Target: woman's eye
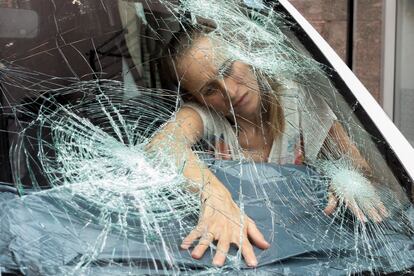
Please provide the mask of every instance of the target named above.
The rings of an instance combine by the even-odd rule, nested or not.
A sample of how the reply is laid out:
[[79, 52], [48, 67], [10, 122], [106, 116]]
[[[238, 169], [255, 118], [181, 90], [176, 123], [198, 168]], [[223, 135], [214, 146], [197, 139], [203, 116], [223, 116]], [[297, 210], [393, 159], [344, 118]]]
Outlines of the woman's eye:
[[213, 86], [210, 86], [206, 88], [203, 94], [207, 96], [215, 94], [218, 90], [218, 88]]

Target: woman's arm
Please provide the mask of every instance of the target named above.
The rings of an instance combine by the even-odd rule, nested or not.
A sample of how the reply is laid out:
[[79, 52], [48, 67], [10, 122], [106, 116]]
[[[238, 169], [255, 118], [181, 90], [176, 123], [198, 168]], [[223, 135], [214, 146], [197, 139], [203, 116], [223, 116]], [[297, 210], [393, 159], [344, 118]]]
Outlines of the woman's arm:
[[[329, 149], [327, 151], [334, 151], [339, 154], [348, 156], [352, 161], [353, 165], [368, 178], [372, 173], [372, 169], [349, 137], [341, 124], [336, 120], [329, 131], [327, 139], [325, 140], [324, 147]], [[374, 222], [380, 222], [388, 215], [385, 207], [378, 196], [377, 198], [373, 199], [375, 206], [373, 206], [367, 210], [362, 210], [356, 203], [354, 199], [345, 198], [344, 200], [349, 209], [354, 213], [360, 221], [365, 222], [367, 221], [367, 214]], [[328, 203], [324, 211], [328, 215], [332, 214], [337, 209], [338, 199], [331, 190], [329, 193]]]
[[355, 144], [351, 140], [344, 129], [342, 125], [337, 121], [335, 121], [329, 131], [328, 137], [332, 138], [336, 146], [335, 150], [338, 151], [341, 155], [345, 154], [350, 157], [355, 167], [362, 171], [366, 174], [371, 174], [371, 169], [364, 157], [360, 153]]
[[230, 244], [235, 244], [240, 248], [246, 262], [250, 266], [256, 266], [257, 262], [250, 239], [254, 244], [260, 248], [265, 249], [269, 247], [263, 236], [251, 219], [242, 213], [237, 205], [232, 199], [231, 194], [209, 169], [201, 162], [191, 148], [203, 135], [203, 123], [198, 113], [192, 109], [184, 107], [178, 111], [174, 120], [168, 123], [155, 135], [148, 147], [171, 151], [171, 155], [176, 159], [177, 165], [185, 159], [184, 168], [184, 176], [189, 180], [197, 184], [200, 189], [200, 196], [202, 203], [202, 209], [197, 227], [183, 240], [181, 247], [187, 250], [195, 240], [199, 239], [198, 245], [192, 250], [191, 256], [197, 259], [201, 258], [212, 242], [218, 240], [216, 253], [213, 259], [213, 264], [220, 266], [224, 264]]

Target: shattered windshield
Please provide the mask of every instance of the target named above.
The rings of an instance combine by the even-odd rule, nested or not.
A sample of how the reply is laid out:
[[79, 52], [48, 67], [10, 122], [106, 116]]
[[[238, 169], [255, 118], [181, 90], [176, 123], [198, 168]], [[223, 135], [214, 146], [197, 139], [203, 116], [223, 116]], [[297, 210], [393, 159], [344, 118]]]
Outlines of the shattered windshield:
[[317, 58], [298, 32], [300, 28], [277, 1], [267, 3], [256, 0], [108, 1], [82, 0], [36, 1], [0, 0], [0, 154], [0, 272], [34, 275], [78, 274], [180, 274], [253, 273], [297, 275], [409, 272], [414, 263], [413, 212], [407, 189], [410, 180], [398, 176], [384, 153], [388, 144], [358, 112], [361, 108], [335, 79], [335, 69]]

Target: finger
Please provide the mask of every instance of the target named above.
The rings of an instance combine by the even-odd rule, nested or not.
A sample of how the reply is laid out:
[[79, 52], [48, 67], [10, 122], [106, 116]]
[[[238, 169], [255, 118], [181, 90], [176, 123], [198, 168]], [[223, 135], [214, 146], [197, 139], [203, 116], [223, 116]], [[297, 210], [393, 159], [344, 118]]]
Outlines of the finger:
[[221, 158], [222, 153], [222, 149], [221, 144], [222, 144], [221, 139], [217, 139], [219, 140], [216, 140], [215, 147], [215, 159], [220, 160]]
[[218, 266], [223, 266], [227, 257], [227, 254], [229, 250], [230, 246], [230, 244], [228, 240], [223, 238], [219, 240], [217, 246], [216, 253], [213, 259], [213, 265]]
[[195, 229], [191, 231], [189, 235], [186, 236], [183, 240], [181, 244], [181, 248], [186, 250], [187, 249], [192, 245], [195, 240], [202, 236], [202, 232], [200, 230], [196, 229]]
[[368, 213], [368, 217], [373, 221], [376, 223], [378, 223], [382, 222], [382, 218], [381, 216], [375, 208], [370, 208], [367, 213]]
[[229, 147], [226, 143], [224, 146], [224, 150], [225, 154], [224, 156], [224, 160], [231, 160], [230, 148]]
[[336, 196], [330, 192], [328, 194], [328, 202], [326, 208], [325, 206], [324, 212], [327, 216], [331, 215], [336, 209], [338, 202], [338, 200]]
[[383, 202], [379, 201], [379, 203], [377, 205], [377, 210], [378, 208], [380, 215], [381, 213], [382, 218], [386, 218], [390, 216], [390, 215], [387, 209], [384, 205]]
[[[253, 247], [247, 238], [246, 236], [245, 238], [242, 242], [241, 248], [242, 254], [244, 258], [246, 263], [249, 267], [253, 267], [257, 266], [258, 263], [254, 252]], [[240, 246], [239, 247], [240, 249]]]
[[270, 245], [265, 239], [263, 235], [257, 227], [253, 220], [252, 220], [249, 218], [248, 217], [247, 234], [248, 236], [253, 243], [258, 247], [262, 249], [266, 249], [270, 247]]
[[214, 234], [210, 232], [208, 232], [202, 236], [198, 244], [191, 253], [191, 256], [196, 259], [200, 259], [204, 254], [207, 249], [214, 240]]
[[367, 215], [370, 220], [376, 223], [381, 223], [385, 217], [386, 216], [383, 216], [381, 212], [381, 208], [385, 209], [384, 205], [382, 203], [379, 199], [374, 199], [363, 202], [361, 208]]
[[350, 209], [353, 214], [358, 218], [358, 220], [364, 223], [366, 223], [368, 221], [366, 217], [357, 205], [355, 201], [356, 200], [348, 201], [349, 200], [345, 201], [346, 207]]

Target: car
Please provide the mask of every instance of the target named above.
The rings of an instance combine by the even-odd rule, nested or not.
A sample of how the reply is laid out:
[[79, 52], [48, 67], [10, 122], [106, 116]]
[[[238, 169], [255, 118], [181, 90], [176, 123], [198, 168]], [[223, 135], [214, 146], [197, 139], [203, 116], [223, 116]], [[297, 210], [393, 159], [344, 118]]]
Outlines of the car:
[[[0, 33], [0, 138], [0, 230], [0, 272], [20, 274], [181, 274], [196, 273], [341, 274], [410, 272], [413, 265], [413, 216], [411, 196], [414, 168], [411, 158], [414, 150], [362, 84], [322, 38], [288, 1], [165, 1], [113, 1], [81, 0], [29, 1], [2, 2]], [[165, 57], [165, 48], [175, 33], [196, 24], [212, 27], [224, 41], [235, 60], [247, 60], [264, 72], [297, 83], [291, 87], [296, 91], [303, 91], [311, 105], [314, 97], [321, 98], [333, 112], [373, 171], [367, 176], [341, 157], [300, 165], [265, 164], [256, 162], [216, 160], [207, 149], [210, 141], [202, 141], [194, 149], [228, 189], [243, 211], [252, 218], [272, 245], [267, 251], [254, 248], [260, 265], [253, 269], [244, 264], [236, 246], [230, 249], [225, 267], [211, 266], [215, 243], [201, 260], [192, 259], [190, 251], [178, 248], [182, 239], [196, 226], [201, 207], [197, 195], [186, 192], [186, 181], [168, 154], [148, 152], [146, 146], [151, 137], [174, 115], [179, 105], [179, 88], [165, 78], [162, 61]], [[323, 213], [333, 180], [343, 181], [345, 191], [369, 211], [375, 199], [382, 202], [387, 214], [381, 221], [363, 223], [343, 205], [330, 217]], [[315, 106], [301, 112], [313, 120], [311, 137], [319, 135], [321, 115]], [[250, 56], [245, 56], [239, 51], [251, 46]], [[360, 184], [372, 183], [372, 189]]]

